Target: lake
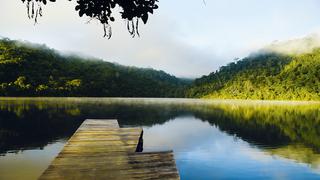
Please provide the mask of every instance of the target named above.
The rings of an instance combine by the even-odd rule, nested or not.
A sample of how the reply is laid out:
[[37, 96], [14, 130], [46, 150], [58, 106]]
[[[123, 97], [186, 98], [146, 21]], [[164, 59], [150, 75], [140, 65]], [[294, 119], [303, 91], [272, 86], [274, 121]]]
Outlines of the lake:
[[320, 179], [320, 102], [254, 101], [224, 100], [167, 99], [110, 98], [0, 98], [0, 179], [36, 179], [46, 168], [63, 147], [66, 142], [84, 120], [88, 118], [118, 119], [121, 127], [144, 127], [144, 151], [173, 150], [181, 179]]

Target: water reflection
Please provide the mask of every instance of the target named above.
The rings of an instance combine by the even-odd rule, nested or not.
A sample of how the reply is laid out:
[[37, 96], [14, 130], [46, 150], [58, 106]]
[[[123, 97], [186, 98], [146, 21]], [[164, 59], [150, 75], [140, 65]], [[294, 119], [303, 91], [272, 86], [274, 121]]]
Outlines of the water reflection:
[[[69, 138], [85, 118], [115, 118], [119, 120], [121, 126], [142, 126], [145, 130], [144, 141], [145, 151], [174, 149], [176, 155], [177, 163], [181, 176], [185, 179], [199, 179], [253, 177], [251, 178], [319, 178], [320, 166], [320, 104], [315, 102], [279, 102], [237, 101], [216, 101], [169, 99], [136, 99], [72, 98], [49, 98], [43, 99], [31, 98], [15, 99], [5, 98], [0, 100], [0, 155], [0, 179], [4, 179], [3, 169], [11, 169], [22, 174], [28, 172], [11, 162], [25, 162], [20, 157], [27, 158], [28, 154], [45, 153], [46, 159], [52, 159], [59, 150], [55, 146]], [[45, 168], [50, 161], [38, 162], [36, 156], [31, 156], [31, 164]], [[41, 174], [41, 168], [34, 168], [34, 174]]]
[[[178, 165], [182, 179], [199, 179], [199, 175], [203, 175], [200, 179], [237, 179], [241, 178], [248, 179], [306, 179], [319, 178], [318, 169], [309, 170], [309, 164], [298, 164], [293, 161], [277, 157], [282, 155], [277, 153], [281, 148], [269, 147], [264, 148], [260, 146], [250, 144], [235, 136], [232, 136], [225, 132], [220, 131], [218, 127], [212, 126], [205, 122], [191, 116], [188, 117], [179, 117], [169, 121], [162, 125], [157, 125], [150, 127], [145, 127], [145, 137], [144, 139], [146, 151], [163, 150], [174, 149]], [[305, 153], [298, 151], [294, 153], [300, 157], [298, 153]], [[291, 159], [287, 154], [287, 156], [281, 156]]]
[[48, 144], [48, 145], [41, 149], [26, 150], [12, 153], [9, 153], [4, 156], [0, 157], [0, 179], [7, 180], [20, 180], [37, 179], [42, 172], [46, 169], [54, 157], [60, 152], [64, 145], [65, 141], [57, 142], [52, 144]]

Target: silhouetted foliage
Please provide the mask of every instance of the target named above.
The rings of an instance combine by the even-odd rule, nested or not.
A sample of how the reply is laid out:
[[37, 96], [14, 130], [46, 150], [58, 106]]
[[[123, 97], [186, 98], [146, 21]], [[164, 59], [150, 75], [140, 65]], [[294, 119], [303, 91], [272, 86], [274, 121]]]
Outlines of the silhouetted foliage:
[[[158, 0], [77, 0], [77, 5], [75, 6], [75, 10], [78, 11], [80, 18], [84, 15], [88, 16], [89, 18], [98, 20], [103, 26], [104, 32], [104, 36], [110, 38], [112, 34], [110, 23], [111, 22], [115, 21], [114, 15], [113, 15], [116, 9], [120, 9], [121, 18], [127, 21], [127, 28], [129, 32], [132, 36], [139, 35], [139, 20], [142, 20], [143, 23], [146, 24], [149, 16], [148, 13], [153, 14], [153, 11], [158, 8], [157, 4]], [[43, 10], [42, 6], [47, 4], [47, 0], [22, 0], [23, 3], [26, 3], [27, 7], [27, 12], [29, 19], [34, 19], [36, 23], [38, 18], [43, 15]], [[48, 0], [54, 2], [57, 0]]]

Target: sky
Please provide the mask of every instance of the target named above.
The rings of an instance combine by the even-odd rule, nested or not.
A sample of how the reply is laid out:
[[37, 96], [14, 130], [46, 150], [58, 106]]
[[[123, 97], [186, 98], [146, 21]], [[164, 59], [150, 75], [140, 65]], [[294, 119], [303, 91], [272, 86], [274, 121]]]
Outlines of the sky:
[[119, 18], [112, 26], [113, 35], [110, 40], [103, 38], [103, 29], [99, 23], [92, 21], [88, 23], [88, 18], [84, 17], [80, 18], [74, 8], [75, 1], [59, 0], [55, 3], [48, 3], [43, 10], [44, 16], [39, 19], [39, 23], [34, 26], [34, 21], [28, 19], [26, 12], [26, 6], [19, 0], [0, 0], [0, 36], [7, 37], [11, 39], [26, 40], [31, 42], [45, 44], [50, 47], [65, 52], [73, 52], [92, 56], [125, 65], [158, 69], [179, 77], [195, 78], [207, 74], [232, 61], [236, 58], [241, 58], [275, 41], [282, 41], [302, 37], [312, 33], [320, 32], [320, 1], [316, 0], [199, 0], [159, 0], [159, 9], [155, 11], [154, 15], [150, 16], [147, 24], [139, 26], [140, 38], [132, 38], [127, 31], [125, 22]]

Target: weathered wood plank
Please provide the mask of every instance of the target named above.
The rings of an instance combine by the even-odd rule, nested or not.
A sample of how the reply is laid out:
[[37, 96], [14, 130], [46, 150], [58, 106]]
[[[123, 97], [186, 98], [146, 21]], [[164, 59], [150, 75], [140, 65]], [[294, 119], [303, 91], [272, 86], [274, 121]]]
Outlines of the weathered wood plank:
[[100, 120], [88, 119], [83, 123], [69, 140], [63, 149], [47, 169], [40, 177], [41, 180], [50, 179], [64, 179], [68, 180], [79, 179], [83, 180], [90, 179], [145, 179], [180, 179], [175, 163], [174, 156], [172, 151], [164, 152], [150, 152], [146, 153], [136, 152], [141, 150], [142, 137], [143, 131], [141, 128], [119, 128], [118, 120]]

